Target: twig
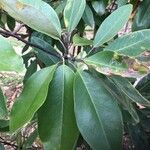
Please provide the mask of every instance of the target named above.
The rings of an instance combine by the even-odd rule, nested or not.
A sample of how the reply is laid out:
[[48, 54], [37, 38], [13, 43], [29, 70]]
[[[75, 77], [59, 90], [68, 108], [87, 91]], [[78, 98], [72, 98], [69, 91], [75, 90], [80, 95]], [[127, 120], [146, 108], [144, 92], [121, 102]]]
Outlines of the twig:
[[64, 50], [67, 55], [67, 49], [63, 42], [60, 40], [59, 41], [60, 43], [64, 49]]
[[40, 50], [50, 55], [54, 56], [58, 58], [62, 58], [61, 57], [59, 54], [55, 54], [50, 51], [46, 51], [48, 50], [40, 46], [27, 41], [23, 39], [17, 35], [7, 31], [0, 30], [0, 34], [4, 36], [11, 36], [19, 40], [28, 45], [32, 47], [38, 48]]

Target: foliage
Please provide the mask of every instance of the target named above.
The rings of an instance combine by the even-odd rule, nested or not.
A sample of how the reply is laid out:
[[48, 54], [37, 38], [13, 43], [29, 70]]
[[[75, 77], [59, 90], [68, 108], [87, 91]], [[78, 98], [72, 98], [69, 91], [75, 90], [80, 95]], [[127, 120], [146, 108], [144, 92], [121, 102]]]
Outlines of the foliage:
[[[150, 103], [149, 95], [146, 94], [150, 86], [149, 81], [146, 77], [149, 72], [149, 64], [140, 58], [145, 52], [150, 50], [150, 26], [148, 8], [149, 3], [131, 0], [129, 5], [126, 0], [119, 0], [115, 1], [107, 0], [96, 1], [88, 0], [59, 0], [55, 1], [49, 0], [1, 0], [0, 3], [0, 64], [0, 71], [13, 71], [20, 72], [25, 71], [24, 82], [24, 87], [22, 92], [15, 102], [9, 114], [7, 111], [5, 101], [2, 91], [0, 89], [0, 120], [0, 131], [8, 132], [19, 136], [23, 127], [32, 122], [37, 122], [39, 128], [25, 141], [18, 142], [17, 148], [27, 149], [35, 140], [39, 136], [45, 150], [53, 149], [60, 150], [69, 150], [78, 148], [79, 141], [82, 137], [85, 144], [89, 149], [91, 148], [96, 150], [103, 149], [107, 150], [122, 149], [122, 140], [124, 131], [124, 127], [127, 127], [133, 138], [135, 146], [138, 146], [138, 141], [142, 135], [135, 130], [139, 129], [141, 133], [147, 134], [143, 128], [147, 115], [145, 111], [149, 112]], [[13, 37], [24, 43], [22, 51], [22, 56], [19, 56], [9, 42], [9, 37]], [[132, 28], [134, 32], [120, 37], [119, 38], [118, 33], [126, 24], [134, 22]], [[135, 88], [133, 85], [137, 78], [142, 78]], [[27, 28], [25, 35], [19, 32], [23, 27]], [[145, 106], [143, 110], [139, 109], [138, 105]], [[146, 146], [148, 146], [147, 140], [145, 140]], [[21, 23], [19, 26], [17, 22]]]

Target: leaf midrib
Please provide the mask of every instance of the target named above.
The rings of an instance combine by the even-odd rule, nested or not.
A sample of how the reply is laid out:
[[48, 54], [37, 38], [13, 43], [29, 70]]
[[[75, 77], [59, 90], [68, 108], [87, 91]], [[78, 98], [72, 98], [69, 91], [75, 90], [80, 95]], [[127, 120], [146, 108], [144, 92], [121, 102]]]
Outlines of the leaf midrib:
[[[121, 48], [115, 51], [121, 52], [128, 48], [132, 47], [146, 40], [150, 38], [150, 36], [146, 36], [148, 37], [144, 38], [144, 40], [143, 39], [139, 41], [129, 45]], [[140, 32], [141, 32], [141, 31], [140, 30]]]
[[[122, 18], [122, 16], [120, 20], [119, 16], [116, 22], [115, 20], [115, 24], [114, 22], [113, 27], [112, 25], [106, 33], [105, 31], [105, 34], [101, 37], [99, 42], [96, 43], [94, 47], [97, 47], [97, 45], [101, 46], [103, 43], [102, 41], [106, 38], [104, 37], [107, 37], [108, 34], [114, 27], [115, 26], [119, 23], [117, 22], [121, 22], [120, 21]], [[123, 16], [124, 16], [126, 11], [122, 11], [124, 12], [120, 15]], [[104, 25], [103, 23], [100, 28], [102, 29]], [[112, 37], [110, 37], [106, 42], [110, 40]], [[101, 43], [102, 42], [102, 44], [99, 45], [99, 43]]]
[[[47, 18], [47, 20], [49, 20], [50, 21], [50, 23], [54, 27], [55, 27], [54, 24], [50, 21], [50, 18], [45, 15], [42, 11], [40, 11], [41, 10], [36, 8], [36, 7], [33, 7], [33, 5], [26, 4], [27, 6], [29, 6], [37, 10], [37, 11], [40, 11], [42, 15], [43, 14], [43, 16], [45, 16], [45, 18]], [[8, 3], [7, 3], [7, 7], [9, 8], [12, 10], [16, 13], [18, 17], [20, 18], [20, 16], [18, 16], [17, 11], [14, 9], [10, 5], [8, 5]], [[58, 30], [55, 28], [56, 31], [56, 30], [59, 36], [59, 33]], [[51, 33], [51, 35], [55, 37], [55, 35]], [[46, 32], [43, 33], [47, 34]], [[21, 20], [21, 19], [20, 20]], [[43, 32], [43, 31], [42, 31]]]
[[101, 122], [101, 118], [100, 120], [98, 113], [96, 109], [96, 107], [93, 101], [92, 100], [93, 100], [90, 94], [89, 93], [91, 92], [88, 91], [88, 87], [87, 89], [85, 82], [84, 84], [84, 79], [83, 79], [81, 74], [79, 72], [80, 77], [83, 82], [83, 86], [84, 85], [87, 92], [91, 100], [91, 101], [90, 101], [95, 109], [94, 110], [96, 114], [99, 121], [99, 124], [102, 129], [105, 139], [109, 147], [109, 149], [111, 149], [110, 146], [110, 144], [108, 140], [103, 126]]

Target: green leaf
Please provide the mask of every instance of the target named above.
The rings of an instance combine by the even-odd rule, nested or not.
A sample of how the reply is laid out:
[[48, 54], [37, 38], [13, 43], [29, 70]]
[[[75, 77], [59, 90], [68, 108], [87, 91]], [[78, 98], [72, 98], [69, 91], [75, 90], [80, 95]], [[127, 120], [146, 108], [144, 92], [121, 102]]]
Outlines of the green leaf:
[[150, 106], [150, 102], [141, 95], [133, 86], [127, 79], [120, 76], [111, 76], [110, 78], [121, 91], [134, 102], [138, 103], [145, 106]]
[[[55, 64], [59, 61], [59, 59], [53, 56], [49, 55], [46, 53], [42, 51], [37, 48], [34, 48], [36, 54], [38, 59], [42, 61], [46, 66], [49, 66]], [[49, 43], [44, 40], [46, 39], [42, 39], [39, 37], [37, 37], [33, 35], [31, 38], [31, 42], [35, 44], [43, 47], [44, 48], [48, 50], [46, 51], [51, 51], [55, 54], [58, 55], [57, 51], [53, 48], [55, 47], [52, 47]]]
[[2, 91], [0, 87], [0, 119], [2, 119], [6, 117], [8, 115], [6, 106], [6, 102]]
[[95, 25], [93, 13], [91, 9], [88, 5], [86, 5], [85, 10], [82, 17], [83, 19], [86, 24], [93, 28]]
[[78, 24], [84, 12], [86, 4], [86, 1], [84, 0], [68, 0], [67, 3], [67, 4], [64, 10], [64, 18], [65, 24], [67, 28], [68, 32], [72, 32]]
[[19, 72], [23, 71], [24, 67], [23, 65], [23, 61], [21, 57], [16, 54], [13, 48], [10, 43], [9, 43], [7, 39], [6, 39], [1, 36], [0, 37], [0, 71], [14, 71]]
[[146, 0], [145, 0], [141, 2], [137, 10], [137, 12], [133, 22], [132, 29], [133, 31], [137, 31], [138, 30], [150, 28], [150, 1]]
[[110, 51], [109, 52], [103, 51], [101, 52], [99, 52], [91, 56], [84, 59], [85, 62], [90, 65], [96, 65], [96, 67], [107, 68], [108, 68], [118, 71], [116, 70], [120, 71], [125, 70], [127, 69], [127, 65], [126, 64], [122, 62], [122, 56], [117, 55], [117, 56], [116, 58], [116, 54]]
[[85, 38], [80, 37], [78, 34], [75, 34], [73, 37], [73, 44], [77, 46], [86, 46], [94, 44], [93, 43], [93, 41], [91, 40], [89, 40]]
[[58, 17], [56, 13], [51, 6], [41, 0], [10, 0], [12, 1], [1, 0], [0, 4], [1, 4], [3, 9], [7, 12], [14, 18], [21, 21], [25, 24], [26, 24], [30, 27], [36, 30], [52, 37], [55, 39], [59, 39], [61, 36], [61, 26]]
[[133, 119], [135, 123], [139, 123], [139, 118], [137, 113], [132, 103], [133, 103], [129, 97], [124, 93], [121, 91], [119, 87], [117, 87], [117, 85], [108, 77], [110, 76], [106, 77], [106, 75], [104, 79], [103, 80], [103, 84], [104, 82], [105, 86], [107, 89], [111, 94], [118, 102], [120, 106], [121, 106], [123, 110], [128, 111], [131, 116]]
[[76, 141], [79, 134], [76, 125], [75, 116], [74, 116], [73, 85], [74, 75], [73, 71], [66, 66], [65, 65], [61, 65], [61, 66], [57, 68], [55, 75], [51, 83], [50, 83], [48, 95], [46, 100], [43, 106], [39, 109], [38, 114], [38, 121], [39, 135], [44, 145], [44, 149], [50, 149], [65, 150], [69, 150], [73, 149], [73, 147]]
[[88, 73], [84, 72], [80, 73], [77, 73], [75, 78], [74, 87], [75, 112], [78, 127], [83, 137], [88, 143], [91, 147], [92, 149], [99, 150], [99, 149], [106, 150], [117, 150], [121, 149], [122, 138], [123, 130], [121, 113], [117, 104], [113, 97], [110, 94], [105, 88], [101, 79], [94, 78], [93, 76]]
[[31, 63], [27, 68], [27, 70], [25, 74], [23, 82], [25, 83], [29, 78], [31, 75], [37, 71], [37, 61], [35, 60], [33, 61], [31, 61]]
[[100, 1], [92, 1], [92, 5], [96, 13], [100, 16], [103, 16], [101, 15], [105, 14], [106, 8], [106, 3], [102, 0]]
[[104, 50], [113, 51], [117, 52], [117, 53], [129, 56], [136, 56], [147, 50], [150, 50], [150, 29], [147, 29], [143, 30], [131, 33], [127, 35], [121, 37], [117, 39], [108, 45]]
[[0, 132], [9, 132], [9, 120], [0, 120]]
[[15, 19], [8, 15], [7, 18], [7, 24], [8, 28], [12, 31], [15, 29], [16, 23]]
[[136, 88], [142, 95], [143, 96], [150, 101], [150, 91], [149, 93], [150, 89], [150, 74], [148, 74], [148, 75], [141, 79], [136, 86]]
[[53, 77], [54, 72], [56, 68], [56, 65], [50, 67], [48, 67], [41, 70], [33, 74], [28, 80], [25, 84], [24, 88], [21, 94], [15, 102], [11, 111], [10, 118], [10, 128], [11, 132], [13, 132], [19, 129], [24, 125], [30, 121], [34, 115], [37, 110], [41, 107], [45, 100], [47, 95], [49, 83], [50, 83]]
[[130, 4], [120, 7], [106, 18], [101, 25], [98, 30], [95, 37], [94, 42], [94, 47], [98, 47], [102, 45], [112, 39], [123, 27], [128, 20], [132, 11], [132, 6], [133, 5]]

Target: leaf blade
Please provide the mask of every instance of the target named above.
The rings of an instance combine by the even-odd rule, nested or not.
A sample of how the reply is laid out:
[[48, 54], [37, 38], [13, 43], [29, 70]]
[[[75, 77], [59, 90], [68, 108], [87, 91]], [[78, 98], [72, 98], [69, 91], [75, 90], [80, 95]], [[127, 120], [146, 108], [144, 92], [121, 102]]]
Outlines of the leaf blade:
[[[128, 20], [132, 11], [132, 5], [130, 4], [123, 6], [119, 8], [106, 18], [99, 28], [96, 34], [94, 41], [94, 47], [98, 47], [102, 45], [107, 42], [117, 34]], [[112, 24], [113, 22], [113, 26]]]
[[21, 57], [16, 54], [12, 46], [11, 45], [4, 37], [0, 36], [0, 71], [14, 71], [19, 72], [23, 71], [24, 67], [23, 65], [23, 61]]
[[[11, 132], [13, 132], [19, 129], [24, 125], [31, 120], [34, 114], [41, 106], [44, 102], [46, 98], [47, 93], [49, 84], [51, 82], [56, 66], [55, 64], [54, 66], [48, 67], [41, 70], [35, 73], [26, 81], [23, 91], [14, 104], [10, 115], [10, 128]], [[32, 94], [29, 93], [31, 92]], [[40, 81], [42, 82], [39, 82]]]
[[67, 28], [68, 32], [72, 32], [75, 28], [79, 22], [84, 12], [85, 7], [86, 5], [86, 1], [84, 0], [68, 0], [67, 3], [67, 4], [64, 10], [64, 18], [65, 24]]
[[[73, 110], [73, 84], [74, 74], [72, 70], [68, 67], [64, 65], [62, 65], [57, 68], [55, 75], [51, 83], [50, 82], [49, 92], [47, 98], [47, 99], [44, 104], [40, 109], [38, 113], [38, 121], [39, 135], [44, 145], [45, 150], [46, 149], [51, 149], [68, 150], [73, 149], [73, 147], [76, 141], [76, 139], [78, 135], [78, 130], [76, 126], [75, 118]], [[45, 124], [49, 125], [46, 128]]]
[[36, 30], [52, 37], [55, 39], [59, 39], [61, 35], [61, 26], [58, 17], [56, 13], [50, 5], [41, 0], [10, 0], [12, 1], [1, 0], [1, 4], [3, 9], [9, 13], [10, 15], [16, 19], [21, 21], [26, 24], [30, 27]]
[[[83, 73], [77, 73], [75, 78], [74, 87], [75, 112], [78, 127], [81, 133], [84, 138], [90, 145], [93, 149], [105, 149], [109, 150], [114, 149], [120, 149], [121, 145], [122, 129], [122, 121], [120, 111], [116, 103], [109, 93], [108, 92], [102, 85], [100, 81], [93, 77], [89, 74], [85, 72], [81, 72]], [[110, 121], [114, 122], [110, 125], [108, 122]], [[118, 130], [116, 130], [116, 126], [118, 126]], [[117, 134], [116, 137], [112, 137], [116, 134]], [[106, 119], [106, 115], [108, 119], [109, 118], [108, 120]], [[113, 113], [113, 117], [111, 116]], [[112, 124], [115, 123], [117, 124]]]
[[124, 55], [131, 56], [136, 56], [147, 50], [150, 50], [150, 29], [146, 29], [144, 30], [143, 30], [131, 33], [128, 35], [123, 36], [117, 39], [113, 42], [108, 45], [104, 50], [113, 51], [117, 52]]

